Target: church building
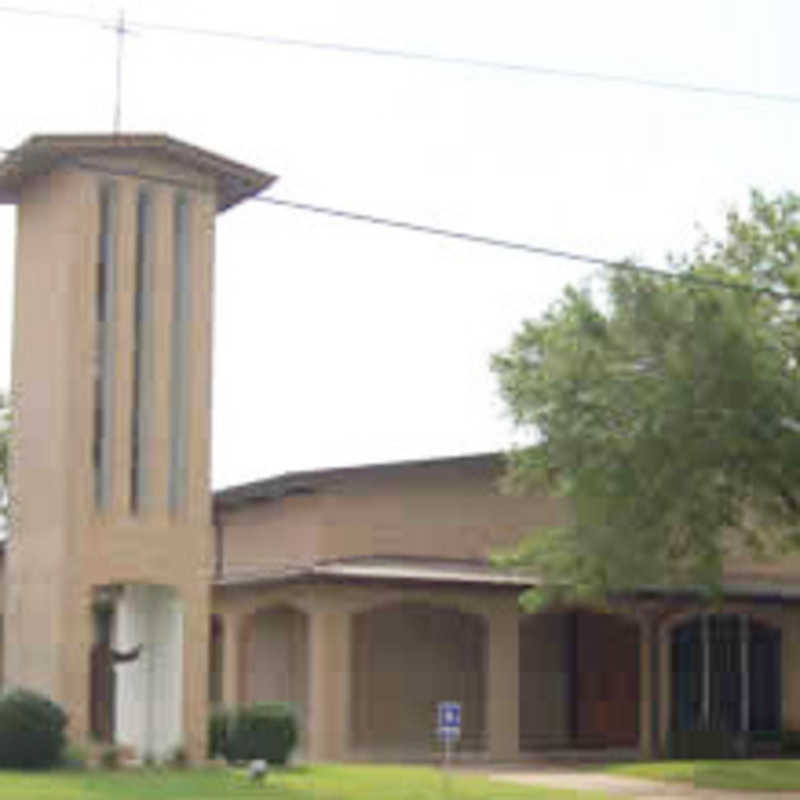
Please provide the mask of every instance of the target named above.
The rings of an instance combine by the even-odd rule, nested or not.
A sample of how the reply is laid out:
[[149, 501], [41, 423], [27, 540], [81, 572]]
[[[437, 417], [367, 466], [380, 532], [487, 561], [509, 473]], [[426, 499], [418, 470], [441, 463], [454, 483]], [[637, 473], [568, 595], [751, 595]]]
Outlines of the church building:
[[117, 743], [138, 758], [164, 760], [183, 747], [193, 761], [205, 759], [208, 716], [213, 707], [274, 700], [293, 704], [300, 720], [302, 757], [318, 760], [426, 760], [436, 752], [435, 711], [437, 701], [459, 701], [463, 710], [460, 756], [509, 763], [543, 753], [575, 750], [649, 756], [664, 753], [671, 732], [715, 726], [746, 738], [800, 729], [800, 561], [729, 564], [725, 603], [712, 613], [691, 594], [642, 589], [604, 609], [576, 607], [525, 615], [517, 598], [536, 576], [492, 567], [488, 558], [539, 526], [557, 524], [569, 511], [550, 494], [506, 497], [497, 490], [503, 460], [492, 454], [288, 474], [211, 493], [209, 456], [215, 215], [269, 188], [275, 176], [163, 135], [34, 135], [0, 162], [0, 201], [18, 206], [13, 364], [10, 534], [0, 551], [1, 684], [35, 689], [55, 699], [69, 714], [69, 734], [76, 743]]

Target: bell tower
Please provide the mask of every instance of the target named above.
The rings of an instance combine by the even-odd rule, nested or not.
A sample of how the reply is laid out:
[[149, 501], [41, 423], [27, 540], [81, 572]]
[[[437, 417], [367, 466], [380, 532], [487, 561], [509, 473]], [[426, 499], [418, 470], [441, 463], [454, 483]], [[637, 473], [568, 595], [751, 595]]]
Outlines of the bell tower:
[[209, 460], [214, 236], [216, 214], [270, 186], [274, 177], [164, 135], [34, 135], [0, 162], [0, 200], [18, 207], [12, 395], [11, 533], [7, 547], [5, 684], [39, 690], [59, 702], [69, 715], [70, 736], [78, 742], [113, 741], [140, 756], [162, 759], [183, 747], [194, 760], [205, 757], [210, 581], [213, 573]]

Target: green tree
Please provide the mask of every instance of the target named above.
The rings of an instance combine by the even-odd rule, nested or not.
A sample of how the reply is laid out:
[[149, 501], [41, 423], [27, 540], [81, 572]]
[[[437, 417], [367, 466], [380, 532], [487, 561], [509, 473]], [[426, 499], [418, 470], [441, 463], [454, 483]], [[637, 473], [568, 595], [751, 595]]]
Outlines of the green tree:
[[[506, 480], [511, 490], [524, 491], [544, 482], [564, 497], [568, 511], [564, 525], [535, 532], [500, 561], [529, 566], [542, 577], [542, 587], [523, 596], [527, 606], [568, 599], [599, 598], [643, 586], [693, 586], [714, 596], [720, 589], [726, 556], [776, 558], [800, 545], [800, 196], [789, 194], [770, 200], [754, 191], [748, 214], [729, 212], [724, 237], [718, 242], [705, 237], [691, 254], [668, 259], [676, 277], [667, 279], [620, 264], [605, 274], [600, 293], [569, 288], [541, 319], [525, 322], [506, 351], [495, 356], [493, 364], [503, 396], [518, 427], [535, 433], [536, 444], [510, 452]], [[716, 281], [736, 285], [738, 290], [720, 287]]]

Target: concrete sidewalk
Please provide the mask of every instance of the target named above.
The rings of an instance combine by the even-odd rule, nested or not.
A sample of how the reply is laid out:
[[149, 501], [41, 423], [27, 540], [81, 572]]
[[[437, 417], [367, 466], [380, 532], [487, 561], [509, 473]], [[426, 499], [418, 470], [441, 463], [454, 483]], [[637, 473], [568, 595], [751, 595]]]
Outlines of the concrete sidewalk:
[[754, 800], [766, 796], [772, 800], [800, 800], [800, 792], [775, 792], [763, 793], [697, 788], [688, 783], [675, 782], [669, 783], [617, 776], [598, 772], [556, 770], [546, 768], [533, 771], [512, 770], [490, 773], [489, 777], [493, 780], [575, 791], [596, 791], [622, 798], [633, 798], [637, 800], [728, 800]]

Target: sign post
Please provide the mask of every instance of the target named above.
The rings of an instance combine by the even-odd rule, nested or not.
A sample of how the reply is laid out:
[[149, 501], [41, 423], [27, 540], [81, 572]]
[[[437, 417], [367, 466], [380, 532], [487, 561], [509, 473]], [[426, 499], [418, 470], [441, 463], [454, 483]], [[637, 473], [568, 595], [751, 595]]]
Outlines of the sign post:
[[437, 736], [444, 746], [443, 767], [445, 794], [449, 794], [449, 779], [448, 768], [450, 764], [453, 744], [459, 740], [461, 735], [461, 703], [454, 701], [442, 701], [437, 704]]

